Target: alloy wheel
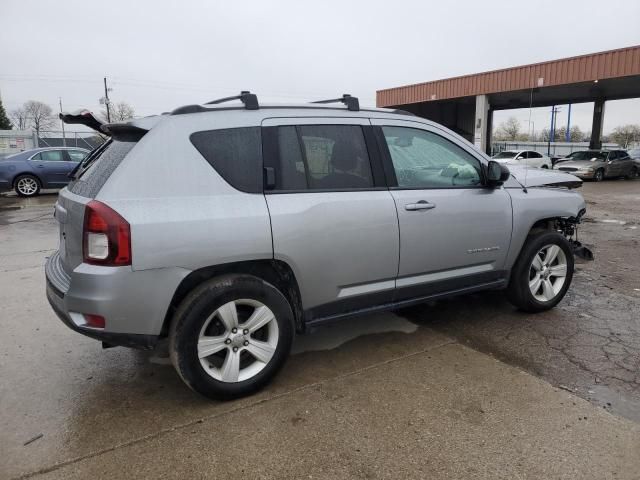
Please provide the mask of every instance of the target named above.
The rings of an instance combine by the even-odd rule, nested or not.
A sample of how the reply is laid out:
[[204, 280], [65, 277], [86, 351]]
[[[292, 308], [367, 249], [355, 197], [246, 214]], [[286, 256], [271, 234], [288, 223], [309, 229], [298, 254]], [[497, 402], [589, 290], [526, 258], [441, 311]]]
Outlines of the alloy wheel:
[[28, 196], [33, 195], [37, 191], [38, 187], [37, 181], [30, 177], [23, 177], [18, 180], [17, 187], [18, 191], [23, 195]]
[[227, 303], [218, 308], [204, 323], [200, 331], [197, 344], [197, 354], [204, 371], [216, 380], [224, 382], [239, 382], [252, 378], [266, 367], [276, 351], [279, 336], [278, 325], [274, 314], [265, 304], [253, 299], [239, 299]]
[[545, 246], [536, 253], [530, 266], [529, 283], [530, 290], [535, 299], [542, 302], [548, 302], [553, 300], [560, 292], [565, 284], [567, 272], [567, 258], [565, 252], [557, 245], [551, 244]]

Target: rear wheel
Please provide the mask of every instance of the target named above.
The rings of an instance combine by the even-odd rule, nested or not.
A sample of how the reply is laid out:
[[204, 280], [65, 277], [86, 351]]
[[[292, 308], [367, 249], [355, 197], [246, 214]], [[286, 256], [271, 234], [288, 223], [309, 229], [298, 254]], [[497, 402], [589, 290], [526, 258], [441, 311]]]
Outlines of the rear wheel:
[[39, 193], [40, 189], [40, 183], [38, 179], [32, 175], [26, 174], [20, 176], [15, 180], [14, 185], [14, 189], [18, 196], [25, 197], [30, 197], [35, 196]]
[[625, 176], [626, 179], [633, 179], [638, 178], [638, 177], [640, 173], [637, 167], [633, 166], [635, 167], [632, 167], [630, 172], [629, 175]]
[[604, 178], [604, 170], [602, 169], [597, 169], [594, 175], [594, 180], [597, 182], [601, 182]]
[[547, 231], [529, 236], [512, 271], [509, 285], [507, 289], [507, 296], [510, 302], [523, 311], [532, 312], [539, 312], [553, 308], [563, 298], [571, 283], [574, 269], [574, 259], [570, 244], [562, 234]]
[[170, 352], [173, 365], [185, 383], [200, 394], [215, 399], [230, 399], [250, 394], [260, 389], [269, 382], [283, 365], [290, 351], [294, 333], [292, 310], [286, 298], [273, 286], [256, 277], [245, 275], [232, 275], [211, 280], [198, 287], [181, 303], [174, 317], [170, 334]]

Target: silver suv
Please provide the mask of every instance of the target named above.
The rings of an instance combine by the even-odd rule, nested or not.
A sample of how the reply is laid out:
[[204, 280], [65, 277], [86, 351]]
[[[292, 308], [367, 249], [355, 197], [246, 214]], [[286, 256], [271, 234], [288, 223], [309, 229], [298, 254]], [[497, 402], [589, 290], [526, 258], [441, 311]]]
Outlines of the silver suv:
[[582, 183], [572, 175], [539, 169], [508, 170], [456, 134], [433, 122], [399, 111], [359, 108], [358, 99], [347, 95], [331, 103], [281, 106], [259, 105], [256, 95], [244, 91], [231, 105], [220, 102], [182, 107], [166, 114], [101, 127], [111, 138], [79, 167], [68, 187], [61, 191], [54, 211], [60, 227], [60, 248], [46, 263], [47, 298], [60, 319], [74, 331], [102, 341], [104, 345], [153, 349], [161, 339], [168, 338], [171, 359], [181, 378], [193, 389], [211, 398], [232, 398], [250, 393], [265, 385], [285, 363], [294, 335], [325, 323], [440, 298], [489, 289], [505, 289], [509, 300], [523, 311], [538, 312], [552, 308], [563, 298], [572, 280], [575, 248], [569, 240], [586, 209], [582, 196], [569, 188]]

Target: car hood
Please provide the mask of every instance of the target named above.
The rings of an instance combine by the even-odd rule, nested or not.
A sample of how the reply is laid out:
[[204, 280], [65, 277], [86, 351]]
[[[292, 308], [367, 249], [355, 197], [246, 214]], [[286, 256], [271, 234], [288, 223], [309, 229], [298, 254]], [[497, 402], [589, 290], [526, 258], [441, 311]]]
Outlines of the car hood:
[[544, 169], [515, 166], [510, 166], [509, 169], [511, 173], [519, 183], [526, 187], [544, 187], [546, 186], [557, 187], [578, 188], [582, 186], [582, 180], [575, 176], [567, 173]]
[[575, 160], [569, 160], [560, 162], [560, 167], [586, 168], [603, 165], [605, 162], [601, 160], [592, 161], [590, 160], [577, 161]]

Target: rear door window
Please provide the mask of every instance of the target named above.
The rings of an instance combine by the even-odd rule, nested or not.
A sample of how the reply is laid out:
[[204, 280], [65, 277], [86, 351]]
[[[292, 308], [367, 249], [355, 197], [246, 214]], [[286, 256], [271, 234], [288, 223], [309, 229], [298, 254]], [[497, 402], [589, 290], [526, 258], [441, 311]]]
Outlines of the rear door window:
[[58, 150], [52, 150], [48, 151], [42, 151], [32, 158], [35, 160], [46, 161], [64, 161], [65, 159], [62, 151]]
[[263, 173], [262, 162], [261, 127], [243, 127], [237, 128], [204, 131], [193, 133], [190, 137], [191, 142], [198, 151], [225, 181], [238, 190], [249, 193], [262, 193], [262, 179]]
[[374, 184], [370, 160], [362, 127], [357, 125], [301, 125], [278, 127], [277, 142], [279, 164], [276, 173], [276, 190], [356, 190], [373, 188]]

